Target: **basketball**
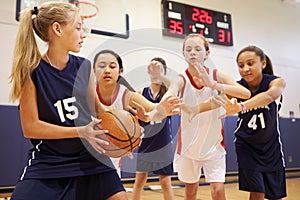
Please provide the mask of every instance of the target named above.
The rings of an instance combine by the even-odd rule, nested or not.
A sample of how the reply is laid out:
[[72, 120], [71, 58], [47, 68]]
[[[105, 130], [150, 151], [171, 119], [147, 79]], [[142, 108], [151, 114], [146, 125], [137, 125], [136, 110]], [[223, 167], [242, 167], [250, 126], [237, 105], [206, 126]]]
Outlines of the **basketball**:
[[115, 158], [125, 156], [127, 153], [132, 152], [138, 147], [141, 141], [141, 128], [139, 124], [137, 119], [130, 112], [123, 110], [111, 110], [101, 114], [99, 117], [102, 121], [95, 127], [99, 129], [108, 130], [109, 132], [104, 135], [101, 135], [100, 138], [109, 142], [109, 146], [103, 145], [103, 147], [106, 150], [105, 155]]

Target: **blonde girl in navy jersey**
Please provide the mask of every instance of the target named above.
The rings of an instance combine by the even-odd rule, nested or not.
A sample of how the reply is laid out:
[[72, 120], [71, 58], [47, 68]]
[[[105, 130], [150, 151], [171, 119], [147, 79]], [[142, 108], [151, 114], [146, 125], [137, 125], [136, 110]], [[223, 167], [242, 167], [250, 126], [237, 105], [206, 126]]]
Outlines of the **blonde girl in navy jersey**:
[[[11, 100], [19, 100], [20, 115], [23, 133], [26, 138], [30, 138], [33, 146], [29, 151], [28, 162], [12, 195], [11, 199], [38, 200], [74, 200], [127, 199], [122, 183], [115, 170], [103, 164], [100, 160], [109, 160], [103, 148], [107, 143], [96, 136], [100, 134], [104, 134], [105, 130], [93, 130], [94, 125], [100, 120], [92, 120], [91, 115], [96, 116], [105, 110], [98, 101], [95, 91], [93, 70], [89, 61], [81, 57], [69, 54], [69, 52], [79, 52], [86, 35], [83, 24], [77, 7], [72, 4], [60, 2], [49, 2], [43, 4], [39, 7], [29, 8], [22, 11], [15, 45], [12, 71], [10, 77], [12, 83]], [[34, 33], [49, 45], [45, 54], [40, 53], [36, 42]], [[100, 159], [96, 159], [92, 154], [92, 150]]]
[[[38, 7], [25, 9], [21, 14], [19, 28], [15, 45], [12, 71], [10, 77], [12, 83], [11, 100], [19, 100], [20, 114], [23, 133], [26, 138], [30, 138], [33, 146], [29, 151], [28, 162], [12, 195], [12, 199], [49, 200], [67, 199], [72, 200], [88, 199], [93, 200], [105, 199], [114, 200], [127, 199], [124, 188], [116, 170], [104, 164], [111, 162], [109, 157], [105, 156], [104, 146], [108, 143], [96, 137], [100, 134], [104, 134], [105, 130], [94, 130], [95, 125], [100, 120], [92, 120], [92, 116], [97, 116], [107, 109], [99, 101], [95, 91], [93, 68], [87, 59], [69, 54], [71, 52], [78, 53], [86, 36], [84, 26], [77, 7], [70, 3], [58, 2], [47, 2]], [[137, 111], [137, 115], [145, 119], [161, 115], [160, 111], [168, 113], [177, 101], [172, 99], [161, 106], [157, 106], [151, 114], [145, 112], [139, 104], [135, 104]], [[49, 45], [45, 54], [40, 53], [36, 42], [34, 33]]]
[[277, 76], [273, 75], [273, 68], [270, 60], [259, 47], [253, 46], [247, 46], [240, 51], [237, 56], [237, 63], [239, 72], [242, 78], [239, 83], [251, 91], [251, 98], [247, 100], [236, 99], [231, 103], [226, 106], [227, 115], [238, 113], [237, 127], [235, 131], [235, 142], [239, 171], [239, 189], [250, 192], [249, 200], [280, 199], [286, 196], [285, 166], [278, 124], [278, 111], [280, 107], [278, 100], [281, 96], [286, 84], [284, 79]]

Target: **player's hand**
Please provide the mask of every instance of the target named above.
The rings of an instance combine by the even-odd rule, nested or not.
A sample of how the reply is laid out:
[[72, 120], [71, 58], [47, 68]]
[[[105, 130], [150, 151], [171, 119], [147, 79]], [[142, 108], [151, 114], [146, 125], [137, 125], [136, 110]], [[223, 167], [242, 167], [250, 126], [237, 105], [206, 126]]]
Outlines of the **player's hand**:
[[101, 120], [97, 119], [93, 119], [88, 125], [81, 127], [78, 128], [79, 135], [82, 139], [83, 138], [89, 142], [89, 143], [98, 153], [103, 154], [105, 153], [105, 149], [101, 146], [109, 145], [109, 143], [107, 141], [100, 139], [100, 135], [102, 135], [109, 132], [107, 131], [109, 130], [103, 130], [99, 127], [99, 123], [101, 123]]
[[148, 73], [150, 76], [154, 78], [158, 78], [158, 79], [162, 76], [161, 63], [157, 61], [151, 61], [148, 66]]
[[238, 103], [236, 98], [232, 98], [229, 102], [228, 101], [224, 107], [226, 111], [225, 114], [221, 115], [220, 118], [224, 118], [224, 117], [233, 115], [241, 111], [242, 109], [240, 104]]
[[222, 93], [221, 94], [215, 95], [211, 97], [211, 104], [212, 108], [216, 108], [222, 106], [222, 107], [226, 107], [226, 105], [230, 103], [230, 99], [225, 95], [227, 94]]
[[163, 100], [158, 104], [156, 108], [158, 112], [164, 116], [169, 116], [177, 114], [181, 113], [180, 112], [180, 108], [182, 100], [177, 97], [169, 96]]
[[194, 82], [197, 86], [199, 88], [205, 87], [206, 85], [202, 78], [199, 78], [202, 76], [198, 77], [200, 76], [193, 76], [193, 80]]
[[128, 106], [129, 109], [132, 114], [133, 114], [139, 119], [145, 122], [149, 122], [150, 121], [150, 117], [149, 113], [146, 112], [145, 108], [136, 102], [134, 101], [130, 102], [133, 104], [134, 110], [132, 107]]
[[206, 86], [212, 88], [215, 83], [208, 74], [205, 68], [203, 63], [198, 62], [196, 63], [195, 63], [191, 66], [194, 66], [194, 69], [198, 72], [198, 76], [194, 76], [193, 78], [195, 82], [197, 85], [197, 86], [201, 87], [202, 86]]

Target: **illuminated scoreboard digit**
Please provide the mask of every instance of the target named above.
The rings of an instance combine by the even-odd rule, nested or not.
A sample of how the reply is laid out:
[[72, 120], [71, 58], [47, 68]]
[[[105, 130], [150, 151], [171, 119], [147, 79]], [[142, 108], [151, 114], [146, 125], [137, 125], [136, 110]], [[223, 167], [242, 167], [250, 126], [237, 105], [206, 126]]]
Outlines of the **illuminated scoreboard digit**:
[[164, 25], [163, 30], [163, 34], [167, 36], [171, 36], [183, 38], [186, 35], [193, 33], [199, 33], [206, 37], [210, 42], [217, 44], [228, 46], [232, 46], [233, 44], [232, 28], [231, 19], [231, 15], [226, 13], [211, 10], [193, 6], [171, 1], [162, 0], [163, 12], [163, 23]]

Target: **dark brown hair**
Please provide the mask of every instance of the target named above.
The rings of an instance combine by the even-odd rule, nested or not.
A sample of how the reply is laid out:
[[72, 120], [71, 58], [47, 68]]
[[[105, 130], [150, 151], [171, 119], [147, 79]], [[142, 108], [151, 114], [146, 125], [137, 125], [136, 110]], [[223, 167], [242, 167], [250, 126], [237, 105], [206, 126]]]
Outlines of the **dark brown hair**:
[[273, 75], [274, 75], [273, 67], [272, 63], [270, 59], [263, 51], [263, 50], [256, 46], [252, 45], [246, 47], [241, 50], [240, 51], [237, 55], [236, 62], [237, 60], [242, 53], [248, 51], [253, 52], [258, 56], [260, 57], [261, 61], [266, 61], [266, 65], [264, 69], [263, 68], [262, 73]]

